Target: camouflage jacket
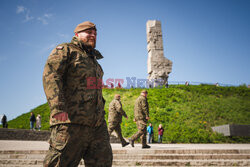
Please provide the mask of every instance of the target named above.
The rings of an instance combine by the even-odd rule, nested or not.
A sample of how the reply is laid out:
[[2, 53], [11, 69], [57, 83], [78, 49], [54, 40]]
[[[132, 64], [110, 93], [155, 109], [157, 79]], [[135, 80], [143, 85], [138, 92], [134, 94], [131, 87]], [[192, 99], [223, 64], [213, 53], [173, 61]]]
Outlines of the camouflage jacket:
[[149, 117], [149, 109], [148, 105], [147, 98], [141, 95], [136, 99], [134, 110], [134, 117], [136, 121], [143, 120], [145, 122], [147, 122], [146, 117]]
[[[92, 127], [98, 126], [104, 121], [104, 117], [105, 113], [104, 108], [105, 101], [102, 95], [102, 83], [103, 71], [100, 65], [98, 64], [97, 59], [103, 58], [101, 54], [97, 50], [93, 49], [91, 52], [87, 51], [82, 42], [78, 41], [77, 37], [73, 37], [71, 43], [65, 43], [57, 46], [51, 53], [45, 65], [43, 75], [43, 83], [44, 89], [50, 109], [50, 126], [62, 123], [69, 123], [85, 125]], [[60, 121], [55, 119], [54, 116], [61, 112], [65, 112], [69, 115], [66, 121]]]
[[122, 116], [127, 117], [126, 113], [125, 112], [122, 108], [122, 105], [120, 101], [121, 100], [113, 99], [109, 105], [109, 111], [108, 122], [111, 123], [111, 122], [116, 123], [121, 123], [122, 121]]

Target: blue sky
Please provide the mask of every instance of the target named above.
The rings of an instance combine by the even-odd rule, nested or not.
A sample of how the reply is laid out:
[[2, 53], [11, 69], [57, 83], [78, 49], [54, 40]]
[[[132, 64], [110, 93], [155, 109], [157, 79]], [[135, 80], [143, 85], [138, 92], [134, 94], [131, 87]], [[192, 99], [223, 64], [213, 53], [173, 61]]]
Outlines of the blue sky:
[[64, 42], [70, 42], [73, 35], [73, 31], [77, 24], [87, 20], [94, 22], [97, 26], [98, 31], [97, 48], [105, 58], [99, 61], [105, 71], [104, 81], [109, 78], [119, 78], [124, 80], [128, 77], [134, 77], [141, 79], [147, 79], [147, 57], [146, 24], [147, 20], [161, 20], [163, 35], [164, 56], [173, 61], [173, 68], [169, 78], [169, 82], [182, 81], [230, 84], [235, 85], [250, 84], [250, 0], [244, 0], [129, 0], [93, 0], [89, 1], [81, 0], [2, 0], [0, 7], [0, 33], [1, 37], [0, 44], [0, 73], [1, 77], [0, 88], [0, 101], [1, 109], [0, 114], [6, 114], [9, 120], [29, 111], [37, 106], [46, 102], [42, 84], [42, 74], [44, 65], [51, 50], [57, 45]]

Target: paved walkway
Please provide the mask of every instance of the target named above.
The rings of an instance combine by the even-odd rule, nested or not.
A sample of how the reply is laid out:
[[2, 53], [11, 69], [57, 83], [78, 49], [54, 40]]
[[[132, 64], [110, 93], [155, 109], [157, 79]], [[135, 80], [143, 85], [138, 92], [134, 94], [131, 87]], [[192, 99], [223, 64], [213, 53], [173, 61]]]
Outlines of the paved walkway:
[[[243, 150], [246, 149], [250, 149], [250, 144], [149, 144], [151, 147], [151, 149], [172, 149], [170, 150], [177, 149], [225, 149], [239, 149]], [[6, 140], [0, 140], [0, 150], [48, 150], [49, 146], [50, 145], [46, 142], [42, 141], [24, 141]], [[129, 145], [123, 148], [121, 146], [121, 144], [111, 144], [112, 148], [114, 149], [141, 149], [141, 144], [135, 144], [135, 148], [134, 148]]]

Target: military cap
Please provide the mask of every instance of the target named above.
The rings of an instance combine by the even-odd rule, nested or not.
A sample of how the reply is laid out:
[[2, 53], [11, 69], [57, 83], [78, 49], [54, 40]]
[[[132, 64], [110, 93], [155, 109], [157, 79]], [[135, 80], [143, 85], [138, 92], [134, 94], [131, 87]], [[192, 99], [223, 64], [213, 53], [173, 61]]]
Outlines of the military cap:
[[74, 33], [77, 33], [88, 29], [92, 29], [92, 28], [96, 30], [95, 24], [89, 21], [86, 21], [77, 25], [74, 31]]
[[141, 93], [145, 93], [148, 94], [147, 90], [142, 90]]

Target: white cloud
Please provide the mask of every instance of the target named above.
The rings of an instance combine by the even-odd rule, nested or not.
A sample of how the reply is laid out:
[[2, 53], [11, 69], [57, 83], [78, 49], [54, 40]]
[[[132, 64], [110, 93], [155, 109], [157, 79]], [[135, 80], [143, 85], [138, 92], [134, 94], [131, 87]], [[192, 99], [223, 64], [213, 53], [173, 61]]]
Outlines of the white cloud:
[[34, 17], [29, 15], [29, 12], [27, 12], [25, 16], [25, 18], [24, 22], [27, 22], [33, 19], [34, 19]]
[[24, 18], [23, 22], [27, 22], [31, 20], [35, 19], [45, 25], [49, 24], [48, 23], [48, 21], [52, 16], [52, 14], [48, 13], [46, 13], [39, 17], [36, 17], [32, 16], [32, 13], [31, 15], [29, 9], [25, 8], [27, 7], [21, 6], [17, 6], [16, 12], [17, 14], [21, 14], [25, 17]]
[[41, 22], [41, 23], [45, 25], [48, 24], [47, 20], [42, 17], [38, 17], [37, 20]]
[[42, 16], [37, 18], [37, 20], [41, 22], [41, 23], [45, 25], [48, 24], [48, 19], [52, 17], [52, 14], [46, 13]]
[[24, 13], [26, 9], [24, 6], [17, 6], [16, 14], [17, 12], [17, 14]]
[[53, 17], [52, 16], [52, 14], [46, 13], [45, 12], [44, 17], [49, 18]]
[[17, 6], [16, 14], [17, 12], [17, 14], [21, 14], [25, 17], [24, 18], [23, 22], [27, 22], [33, 19], [34, 19], [34, 17], [30, 15], [30, 11], [26, 8], [23, 6]]

